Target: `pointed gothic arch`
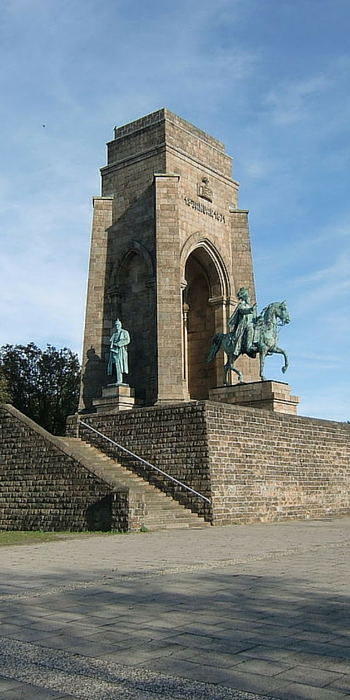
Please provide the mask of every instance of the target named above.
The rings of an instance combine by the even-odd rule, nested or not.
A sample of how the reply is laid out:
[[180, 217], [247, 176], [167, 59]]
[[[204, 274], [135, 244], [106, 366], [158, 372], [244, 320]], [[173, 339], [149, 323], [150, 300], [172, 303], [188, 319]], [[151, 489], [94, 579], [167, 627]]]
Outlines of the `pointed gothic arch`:
[[208, 399], [210, 389], [216, 386], [221, 382], [222, 367], [222, 356], [218, 356], [216, 361], [208, 365], [206, 358], [215, 332], [226, 330], [226, 313], [230, 295], [230, 287], [229, 276], [221, 255], [212, 243], [197, 232], [188, 240], [182, 250], [183, 288], [183, 336], [184, 376], [191, 399]]
[[213, 284], [211, 291], [213, 297], [217, 295], [229, 300], [231, 292], [230, 278], [224, 261], [220, 253], [213, 243], [199, 231], [188, 238], [181, 251], [180, 258], [180, 262], [181, 268], [184, 272], [187, 261], [192, 252], [198, 249], [205, 251], [211, 263], [208, 273]]
[[108, 290], [109, 308], [108, 315], [111, 328], [116, 318], [120, 318], [129, 332], [131, 340], [128, 348], [130, 373], [128, 379], [131, 386], [135, 388], [136, 396], [141, 401], [149, 404], [155, 402], [156, 392], [156, 336], [154, 315], [155, 297], [155, 288], [154, 269], [152, 259], [145, 246], [134, 240], [126, 251], [122, 252], [113, 267]]

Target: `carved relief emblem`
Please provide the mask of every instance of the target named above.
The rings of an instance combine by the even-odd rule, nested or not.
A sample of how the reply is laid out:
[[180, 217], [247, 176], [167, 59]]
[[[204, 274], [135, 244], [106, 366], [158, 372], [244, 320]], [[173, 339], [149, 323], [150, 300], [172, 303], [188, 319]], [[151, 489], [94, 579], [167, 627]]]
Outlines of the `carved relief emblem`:
[[212, 202], [213, 200], [213, 191], [209, 186], [209, 179], [205, 176], [203, 176], [201, 184], [197, 184], [197, 192], [198, 196], [207, 200], [208, 201]]

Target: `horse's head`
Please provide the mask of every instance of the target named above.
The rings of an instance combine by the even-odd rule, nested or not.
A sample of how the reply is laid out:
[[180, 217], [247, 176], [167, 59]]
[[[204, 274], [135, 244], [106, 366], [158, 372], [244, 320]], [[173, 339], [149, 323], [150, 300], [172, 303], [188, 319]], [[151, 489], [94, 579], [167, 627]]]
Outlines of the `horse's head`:
[[279, 319], [282, 325], [288, 324], [290, 322], [290, 318], [288, 310], [286, 303], [286, 301], [283, 301], [277, 304], [276, 305], [276, 315]]
[[258, 319], [257, 318], [257, 323], [268, 325], [272, 324], [283, 325], [290, 323], [290, 318], [286, 303], [286, 300], [281, 302], [275, 302], [271, 303], [266, 307], [262, 311]]

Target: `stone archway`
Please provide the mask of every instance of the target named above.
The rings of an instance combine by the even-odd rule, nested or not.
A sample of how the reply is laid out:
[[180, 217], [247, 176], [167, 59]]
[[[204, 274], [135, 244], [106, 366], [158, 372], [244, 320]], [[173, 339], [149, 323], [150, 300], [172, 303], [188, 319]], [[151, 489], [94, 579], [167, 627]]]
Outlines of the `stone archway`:
[[204, 241], [200, 241], [188, 255], [185, 266], [183, 289], [184, 335], [184, 373], [190, 399], [208, 399], [210, 389], [221, 383], [223, 359], [221, 353], [214, 362], [207, 364], [206, 358], [214, 336], [216, 332], [223, 331], [226, 327], [226, 307], [229, 296], [228, 287], [225, 283], [228, 278], [224, 264], [215, 250]]
[[145, 254], [145, 248], [134, 243], [123, 257], [113, 272], [113, 283], [109, 289], [110, 308], [109, 313], [111, 326], [116, 318], [120, 318], [130, 334], [131, 341], [128, 349], [129, 355], [129, 371], [128, 382], [135, 391], [136, 398], [143, 403], [150, 404], [154, 403], [156, 396], [156, 346], [156, 333], [153, 310], [155, 303], [155, 295], [153, 269], [149, 256]]

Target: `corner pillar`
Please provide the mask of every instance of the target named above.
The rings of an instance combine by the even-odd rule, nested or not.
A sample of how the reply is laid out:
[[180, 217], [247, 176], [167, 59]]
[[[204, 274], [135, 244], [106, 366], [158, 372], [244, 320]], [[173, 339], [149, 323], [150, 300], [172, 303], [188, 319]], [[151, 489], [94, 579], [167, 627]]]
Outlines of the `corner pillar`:
[[[250, 292], [252, 303], [256, 302], [254, 277], [248, 219], [249, 211], [240, 209], [232, 206], [230, 209], [232, 258], [234, 262], [234, 267], [235, 295], [240, 287], [246, 287]], [[236, 365], [251, 382], [260, 381], [259, 370], [259, 363], [245, 355], [238, 358]]]
[[155, 196], [156, 230], [156, 244], [157, 334], [158, 358], [158, 390], [157, 403], [172, 402], [184, 400], [183, 373], [183, 356], [182, 339], [183, 335], [182, 320], [182, 299], [180, 273], [179, 216], [178, 204], [179, 200], [178, 190], [180, 176], [176, 174], [154, 174]]
[[92, 399], [101, 395], [101, 388], [104, 382], [105, 367], [102, 355], [103, 349], [104, 323], [104, 310], [106, 279], [106, 267], [108, 248], [108, 234], [109, 228], [112, 224], [112, 217], [113, 197], [93, 197], [93, 215], [87, 297], [83, 354], [83, 374], [79, 409], [92, 409]]

